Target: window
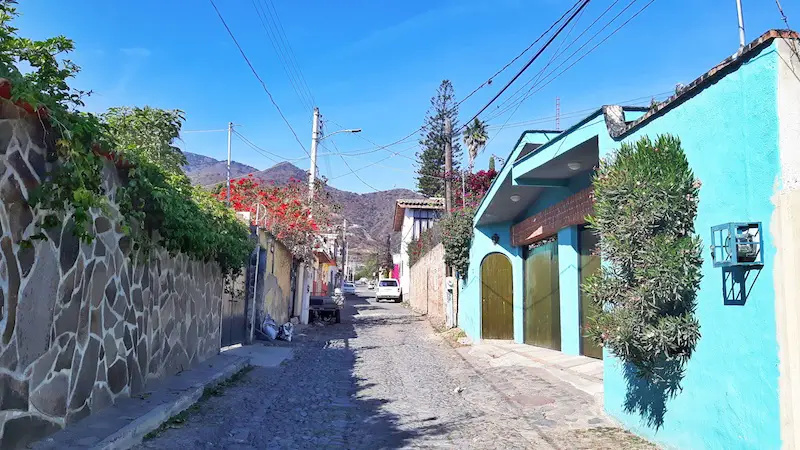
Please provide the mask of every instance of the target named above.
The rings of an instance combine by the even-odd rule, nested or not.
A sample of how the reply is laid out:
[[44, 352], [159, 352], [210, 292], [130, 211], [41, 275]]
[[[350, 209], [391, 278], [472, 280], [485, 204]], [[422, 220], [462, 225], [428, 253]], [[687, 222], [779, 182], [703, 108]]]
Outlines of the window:
[[379, 286], [384, 287], [397, 287], [397, 285], [398, 285], [396, 280], [382, 280], [379, 282]]
[[412, 209], [413, 223], [413, 239], [418, 239], [421, 233], [431, 227], [440, 216], [440, 211], [431, 209]]

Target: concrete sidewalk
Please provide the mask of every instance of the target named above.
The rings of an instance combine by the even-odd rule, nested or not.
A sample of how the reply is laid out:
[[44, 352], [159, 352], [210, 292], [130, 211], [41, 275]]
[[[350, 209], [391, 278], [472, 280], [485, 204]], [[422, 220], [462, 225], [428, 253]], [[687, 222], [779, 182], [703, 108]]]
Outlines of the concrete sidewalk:
[[167, 378], [153, 388], [121, 401], [66, 428], [32, 445], [31, 448], [38, 450], [99, 449], [127, 449], [140, 442], [146, 434], [156, 429], [163, 423], [191, 406], [199, 400], [206, 388], [219, 384], [249, 365], [250, 357], [233, 354], [219, 354], [199, 364], [191, 369]]
[[481, 359], [491, 367], [511, 366], [530, 367], [545, 369], [559, 379], [593, 396], [600, 405], [603, 401], [603, 361], [583, 356], [574, 356], [548, 349], [508, 341], [492, 340], [482, 340], [479, 344], [458, 348], [457, 351], [463, 355]]

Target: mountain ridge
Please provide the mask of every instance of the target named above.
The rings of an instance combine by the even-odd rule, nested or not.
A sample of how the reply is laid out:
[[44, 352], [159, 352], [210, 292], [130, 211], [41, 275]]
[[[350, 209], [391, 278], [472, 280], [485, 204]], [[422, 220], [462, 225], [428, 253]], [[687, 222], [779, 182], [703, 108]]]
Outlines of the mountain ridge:
[[[340, 220], [347, 219], [351, 245], [351, 255], [358, 259], [368, 253], [384, 246], [386, 234], [391, 235], [394, 252], [399, 248], [398, 236], [392, 232], [395, 201], [401, 198], [423, 198], [419, 193], [402, 188], [366, 193], [356, 193], [342, 190], [326, 185], [326, 189], [334, 202], [341, 205], [342, 209], [336, 219]], [[184, 151], [188, 163], [183, 169], [194, 185], [209, 187], [225, 182], [227, 175], [227, 162], [205, 156]], [[231, 161], [231, 178], [237, 178], [251, 174], [261, 182], [269, 183], [284, 184], [293, 179], [304, 180], [308, 177], [307, 171], [300, 168], [289, 162], [282, 162], [263, 170], [237, 162]]]

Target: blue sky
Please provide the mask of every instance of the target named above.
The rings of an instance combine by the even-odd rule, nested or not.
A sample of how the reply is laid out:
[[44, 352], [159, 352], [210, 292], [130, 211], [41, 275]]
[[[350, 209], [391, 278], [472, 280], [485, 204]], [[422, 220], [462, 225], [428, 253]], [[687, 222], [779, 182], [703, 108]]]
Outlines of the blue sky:
[[[364, 129], [361, 135], [338, 135], [324, 142], [321, 154], [334, 151], [355, 152], [396, 141], [419, 127], [437, 86], [444, 77], [453, 81], [457, 98], [465, 96], [526, 47], [573, 3], [569, 0], [464, 0], [391, 2], [359, 0], [344, 2], [271, 0], [298, 65], [330, 132], [341, 126]], [[123, 2], [75, 0], [66, 8], [63, 0], [21, 1], [18, 25], [21, 35], [39, 38], [62, 34], [75, 40], [77, 50], [71, 58], [84, 68], [74, 84], [94, 91], [85, 108], [98, 113], [111, 106], [134, 105], [182, 109], [188, 115], [184, 130], [222, 129], [232, 120], [240, 133], [256, 145], [307, 169], [308, 159], [236, 49], [209, 2], [184, 0]], [[485, 168], [489, 154], [506, 156], [522, 131], [529, 128], [554, 128], [555, 120], [531, 121], [554, 116], [556, 96], [560, 98], [563, 128], [580, 119], [580, 110], [636, 99], [645, 104], [650, 96], [672, 90], [677, 83], [688, 83], [737, 50], [738, 43], [735, 0], [658, 0], [591, 53], [526, 100], [512, 116], [512, 109], [489, 121], [491, 141], [475, 166]], [[306, 148], [310, 148], [311, 112], [307, 103], [295, 92], [254, 6], [266, 7], [268, 0], [216, 0], [219, 9]], [[339, 155], [321, 155], [317, 165], [336, 188], [360, 192], [399, 187], [414, 188], [413, 160], [416, 138], [389, 148], [407, 157], [380, 151], [345, 158], [353, 170], [389, 158], [358, 172], [364, 182], [352, 175]], [[552, 70], [631, 1], [593, 0], [577, 21], [570, 35], [565, 29], [562, 50], [611, 4], [612, 10], [546, 70]], [[748, 42], [770, 28], [785, 28], [773, 0], [743, 0]], [[222, 160], [226, 153], [226, 133], [184, 133], [182, 148]], [[461, 121], [469, 119], [520, 67], [528, 55], [461, 105]], [[276, 164], [233, 137], [233, 159], [262, 169]], [[507, 92], [513, 93], [545, 66], [563, 40], [558, 39]], [[650, 1], [639, 0], [565, 65], [563, 69]], [[800, 23], [800, 6], [794, 1], [783, 5], [790, 24]]]

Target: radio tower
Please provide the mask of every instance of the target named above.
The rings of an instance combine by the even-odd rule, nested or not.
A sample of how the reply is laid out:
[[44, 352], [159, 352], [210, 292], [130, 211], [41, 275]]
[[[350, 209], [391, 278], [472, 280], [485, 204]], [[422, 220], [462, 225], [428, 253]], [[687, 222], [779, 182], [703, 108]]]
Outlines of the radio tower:
[[556, 99], [556, 110], [555, 127], [556, 131], [560, 131], [560, 99], [558, 96]]

